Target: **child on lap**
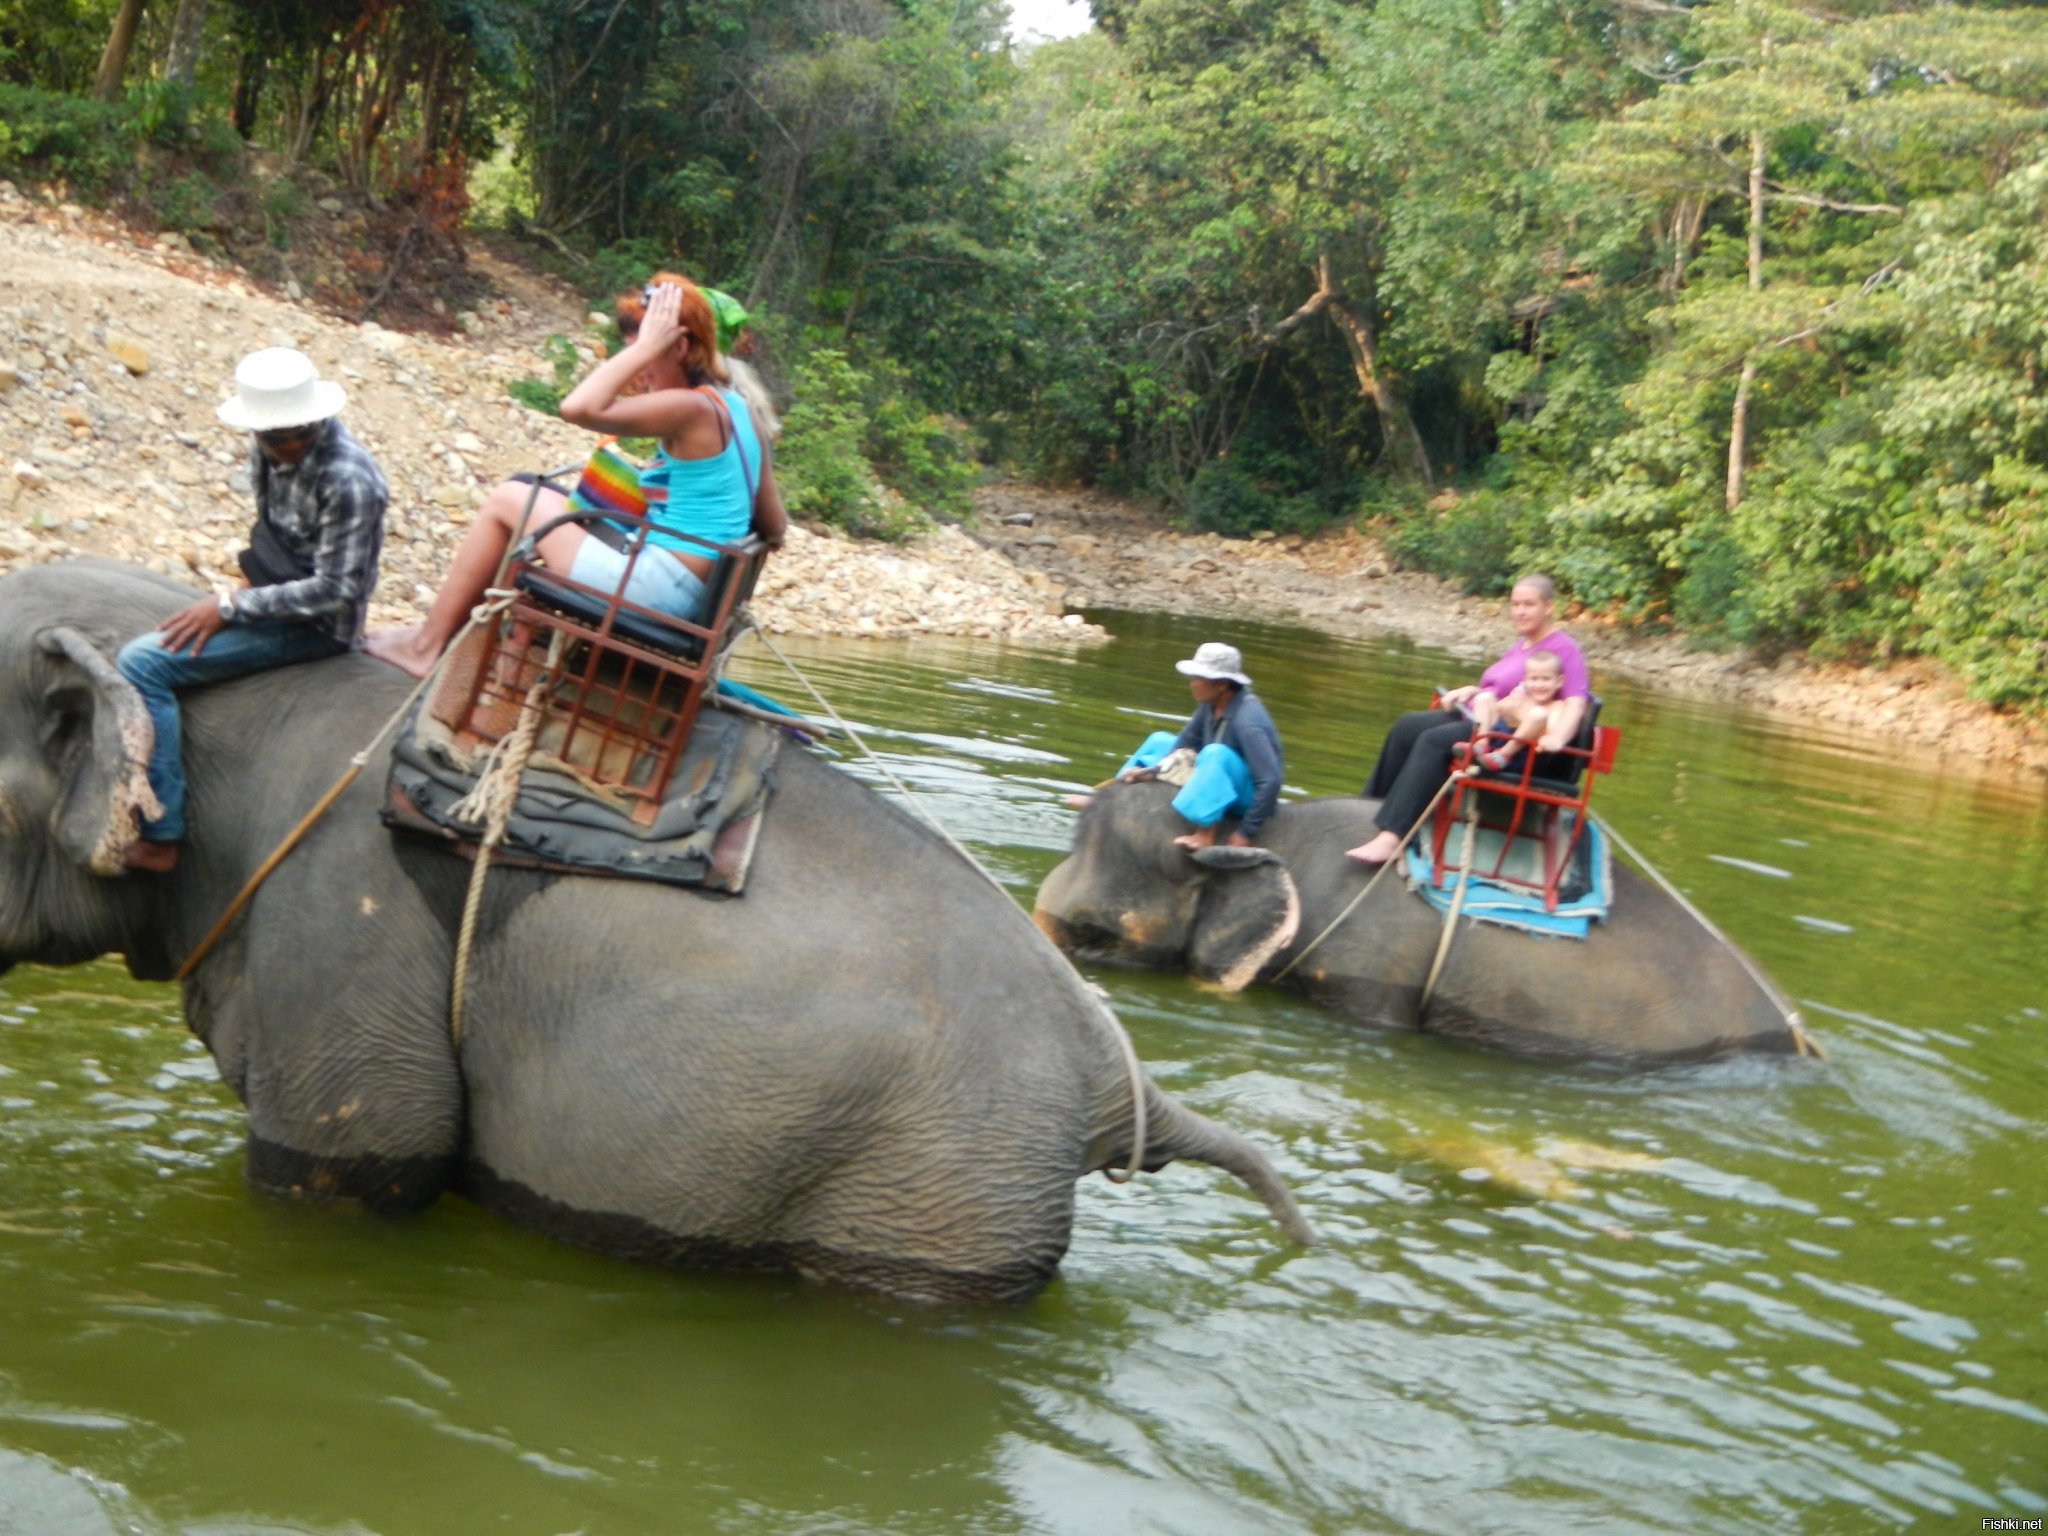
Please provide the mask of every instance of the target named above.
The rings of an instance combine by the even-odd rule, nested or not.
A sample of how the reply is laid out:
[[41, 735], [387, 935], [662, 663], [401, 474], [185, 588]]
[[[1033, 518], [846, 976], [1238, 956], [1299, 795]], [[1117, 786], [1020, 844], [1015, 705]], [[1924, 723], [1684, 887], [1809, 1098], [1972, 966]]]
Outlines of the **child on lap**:
[[1477, 742], [1459, 743], [1453, 749], [1454, 757], [1468, 764], [1462, 771], [1469, 777], [1484, 771], [1505, 771], [1522, 751], [1541, 738], [1549, 722], [1550, 708], [1563, 688], [1561, 660], [1549, 651], [1538, 650], [1529, 654], [1522, 683], [1503, 698], [1481, 690], [1470, 701], [1471, 712], [1483, 739], [1486, 732], [1509, 728], [1513, 736], [1496, 748], [1476, 750]]

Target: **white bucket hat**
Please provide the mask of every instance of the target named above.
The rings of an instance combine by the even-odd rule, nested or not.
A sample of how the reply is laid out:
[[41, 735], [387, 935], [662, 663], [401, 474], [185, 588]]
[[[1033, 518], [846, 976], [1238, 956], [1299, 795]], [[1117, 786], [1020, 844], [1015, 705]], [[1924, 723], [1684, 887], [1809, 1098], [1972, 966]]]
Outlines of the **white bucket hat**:
[[1185, 676], [1232, 682], [1241, 687], [1249, 687], [1252, 680], [1243, 672], [1241, 654], [1236, 647], [1221, 642], [1209, 642], [1199, 645], [1193, 659], [1175, 662], [1176, 670]]
[[320, 379], [310, 358], [295, 349], [275, 346], [244, 356], [235, 371], [236, 395], [218, 406], [218, 418], [231, 427], [256, 432], [273, 431], [319, 423], [339, 414], [347, 401], [345, 391], [337, 384]]

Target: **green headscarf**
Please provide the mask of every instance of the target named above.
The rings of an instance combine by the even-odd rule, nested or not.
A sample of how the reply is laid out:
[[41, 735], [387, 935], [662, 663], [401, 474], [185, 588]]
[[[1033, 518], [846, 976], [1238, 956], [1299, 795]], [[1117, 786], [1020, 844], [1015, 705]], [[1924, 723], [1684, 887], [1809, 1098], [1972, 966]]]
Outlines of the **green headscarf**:
[[702, 291], [712, 311], [716, 335], [716, 346], [721, 354], [730, 352], [732, 342], [748, 321], [748, 313], [740, 303], [729, 295], [718, 290], [703, 287]]

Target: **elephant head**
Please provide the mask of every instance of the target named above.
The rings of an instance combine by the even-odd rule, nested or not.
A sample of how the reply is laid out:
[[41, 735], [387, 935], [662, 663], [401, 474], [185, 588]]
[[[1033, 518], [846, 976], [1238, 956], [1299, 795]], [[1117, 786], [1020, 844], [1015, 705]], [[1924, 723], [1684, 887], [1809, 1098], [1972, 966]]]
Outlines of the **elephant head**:
[[[124, 946], [125, 912], [135, 903], [137, 882], [116, 879], [138, 818], [159, 811], [145, 776], [154, 733], [141, 699], [108, 659], [120, 638], [66, 611], [59, 584], [41, 570], [13, 576], [4, 586], [11, 621], [0, 634], [0, 966], [24, 960], [64, 965]], [[137, 633], [171, 606], [163, 586], [130, 572]]]
[[1219, 846], [1191, 853], [1173, 843], [1187, 826], [1170, 808], [1173, 790], [1158, 783], [1107, 786], [1083, 813], [1071, 853], [1047, 878], [1037, 895], [1033, 918], [1056, 944], [1077, 958], [1156, 967], [1185, 968], [1234, 992], [1250, 984], [1293, 940], [1300, 926], [1301, 900], [1285, 861], [1268, 849]]

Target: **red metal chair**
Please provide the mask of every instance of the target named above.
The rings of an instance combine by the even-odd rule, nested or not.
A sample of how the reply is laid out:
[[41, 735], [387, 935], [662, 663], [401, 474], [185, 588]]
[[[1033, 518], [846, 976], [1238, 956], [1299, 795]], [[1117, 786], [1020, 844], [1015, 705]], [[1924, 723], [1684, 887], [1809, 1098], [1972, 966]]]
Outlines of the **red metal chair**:
[[[1601, 701], [1593, 696], [1573, 743], [1550, 754], [1524, 749], [1503, 773], [1454, 778], [1451, 793], [1440, 802], [1432, 826], [1432, 870], [1434, 883], [1441, 887], [1457, 875], [1445, 858], [1446, 842], [1470, 794], [1481, 824], [1501, 832], [1500, 845], [1490, 868], [1476, 862], [1471, 874], [1497, 884], [1540, 892], [1547, 912], [1555, 912], [1562, 883], [1583, 836], [1595, 778], [1612, 772], [1620, 735], [1618, 728], [1596, 724]], [[1517, 850], [1517, 838], [1535, 843], [1543, 877], [1536, 879], [1510, 872], [1507, 866]], [[1496, 747], [1511, 738], [1512, 731], [1474, 729], [1472, 753]]]
[[[576, 768], [593, 787], [629, 803], [634, 821], [652, 823], [727, 649], [735, 641], [768, 550], [751, 534], [737, 544], [719, 544], [644, 518], [619, 527], [599, 513], [570, 511], [534, 529], [510, 552], [503, 581], [519, 595], [510, 610], [455, 658], [427, 707], [472, 751], [490, 746], [512, 733], [534, 682], [543, 681], [539, 743], [547, 752]], [[684, 620], [626, 601], [622, 589], [654, 530], [689, 543], [715, 562], [708, 610], [701, 623]], [[619, 592], [594, 589], [537, 563], [537, 541], [553, 528], [569, 522], [607, 526], [599, 531], [626, 539], [627, 570]], [[547, 665], [550, 643], [557, 634], [567, 643], [559, 663]], [[559, 490], [567, 470], [538, 478]]]

